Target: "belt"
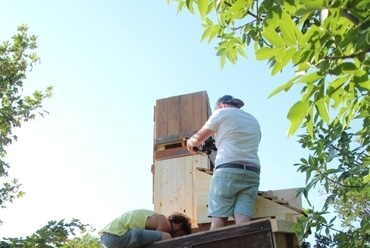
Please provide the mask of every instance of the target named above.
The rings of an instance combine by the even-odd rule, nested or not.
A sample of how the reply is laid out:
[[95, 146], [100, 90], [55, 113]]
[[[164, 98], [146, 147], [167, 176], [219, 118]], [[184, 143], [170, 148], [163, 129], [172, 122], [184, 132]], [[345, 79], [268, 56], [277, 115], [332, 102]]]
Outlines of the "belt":
[[235, 168], [248, 170], [256, 172], [258, 174], [260, 174], [260, 169], [253, 166], [239, 164], [231, 163], [224, 163], [226, 164], [222, 164], [216, 167], [216, 170], [222, 168]]

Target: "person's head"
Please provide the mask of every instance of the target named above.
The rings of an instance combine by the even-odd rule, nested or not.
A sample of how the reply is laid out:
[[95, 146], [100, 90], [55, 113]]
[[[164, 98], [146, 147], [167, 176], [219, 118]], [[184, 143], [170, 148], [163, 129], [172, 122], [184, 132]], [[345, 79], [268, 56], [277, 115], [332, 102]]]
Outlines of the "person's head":
[[242, 100], [232, 97], [234, 96], [229, 95], [225, 95], [221, 97], [216, 101], [216, 103], [214, 109], [216, 110], [221, 108], [230, 107], [240, 108], [244, 106], [244, 102]]
[[181, 213], [176, 212], [172, 214], [168, 217], [172, 227], [172, 231], [171, 236], [174, 237], [172, 238], [186, 235], [192, 233], [191, 225], [191, 221], [190, 218], [185, 215]]

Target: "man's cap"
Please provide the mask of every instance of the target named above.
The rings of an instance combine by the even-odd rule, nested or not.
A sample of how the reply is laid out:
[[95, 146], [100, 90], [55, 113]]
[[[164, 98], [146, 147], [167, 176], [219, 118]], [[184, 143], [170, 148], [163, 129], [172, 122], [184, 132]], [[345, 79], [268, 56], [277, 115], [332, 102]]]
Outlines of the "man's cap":
[[238, 108], [240, 108], [244, 106], [244, 102], [242, 100], [232, 97], [234, 96], [228, 95], [224, 95], [217, 100], [215, 106], [215, 110], [220, 104], [225, 103], [227, 103], [236, 106]]

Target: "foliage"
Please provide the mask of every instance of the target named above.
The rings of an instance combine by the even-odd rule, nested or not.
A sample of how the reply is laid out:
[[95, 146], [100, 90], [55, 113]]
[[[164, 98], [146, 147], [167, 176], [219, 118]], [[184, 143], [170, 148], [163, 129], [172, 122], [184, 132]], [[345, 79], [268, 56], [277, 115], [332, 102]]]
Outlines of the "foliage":
[[4, 208], [6, 207], [2, 204], [5, 202], [9, 202], [12, 203], [15, 198], [18, 198], [23, 196], [24, 194], [24, 192], [20, 191], [20, 185], [17, 179], [14, 179], [10, 182], [9, 182], [2, 184], [5, 186], [2, 188], [0, 188], [0, 208]]
[[[59, 221], [49, 221], [47, 225], [38, 230], [33, 234], [29, 236], [18, 238], [4, 238], [3, 237], [4, 241], [0, 241], [0, 248], [29, 248], [38, 247], [42, 248], [59, 247], [69, 248], [76, 247], [88, 247], [86, 246], [78, 246], [78, 243], [74, 242], [69, 242], [68, 239], [69, 235], [76, 235], [75, 230], [77, 229], [84, 233], [89, 225], [83, 224], [77, 219], [72, 219], [69, 223], [65, 223], [64, 219]], [[92, 245], [94, 243], [94, 239], [88, 236], [84, 240], [90, 241]], [[72, 245], [75, 244], [75, 246]]]
[[100, 248], [102, 247], [100, 242], [98, 238], [93, 236], [90, 234], [86, 234], [81, 237], [75, 237], [72, 239], [67, 241], [61, 248]]
[[[227, 60], [235, 64], [241, 56], [247, 58], [245, 49], [253, 45], [256, 60], [268, 62], [272, 77], [290, 65], [296, 74], [288, 81], [273, 91], [269, 97], [283, 91], [288, 91], [294, 86], [301, 86], [301, 97], [288, 112], [287, 117], [291, 122], [287, 136], [293, 136], [299, 127], [306, 132], [300, 139], [299, 143], [310, 151], [309, 158], [302, 158], [297, 170], [306, 174], [306, 187], [299, 190], [307, 199], [311, 208], [306, 210], [307, 216], [303, 216], [296, 228], [297, 233], [301, 238], [311, 227], [316, 230], [317, 247], [369, 247], [370, 220], [367, 206], [370, 200], [369, 148], [370, 136], [370, 82], [369, 78], [370, 62], [370, 0], [365, 0], [177, 0], [167, 0], [167, 3], [176, 2], [179, 12], [185, 9], [194, 14], [199, 12], [205, 31], [200, 39], [209, 43], [217, 38], [216, 53], [220, 58], [221, 69]], [[325, 203], [321, 210], [315, 211], [308, 198], [310, 190], [316, 187], [323, 187], [323, 192], [327, 193]], [[326, 214], [334, 210], [338, 212], [339, 220], [326, 220]], [[340, 221], [341, 230], [334, 229], [336, 221]]]
[[[364, 177], [369, 174], [370, 157], [362, 143], [353, 142], [353, 138], [357, 135], [350, 132], [350, 128], [346, 128], [338, 121], [334, 121], [327, 128], [321, 120], [315, 124], [313, 138], [308, 134], [301, 135], [299, 142], [304, 147], [313, 152], [308, 159], [302, 158], [301, 163], [297, 164], [298, 170], [306, 174], [307, 185], [297, 193], [303, 193], [306, 198], [308, 198], [308, 192], [318, 184], [323, 186], [322, 194], [328, 195], [321, 211], [306, 210], [306, 216], [301, 217], [300, 222], [297, 226], [300, 234], [305, 233], [305, 226], [315, 227], [317, 233], [315, 236], [318, 243], [318, 247], [325, 247], [320, 245], [328, 243], [340, 247], [344, 245], [347, 247], [365, 247], [369, 246], [370, 234], [370, 188], [368, 184], [364, 183]], [[329, 220], [325, 219], [325, 215], [333, 210], [338, 214]], [[337, 230], [335, 223], [338, 216], [343, 230]], [[320, 234], [321, 229], [325, 235]], [[347, 243], [350, 238], [352, 241]], [[335, 235], [331, 235], [334, 231]]]
[[[39, 58], [34, 51], [37, 48], [36, 43], [37, 36], [30, 36], [27, 34], [28, 28], [25, 24], [18, 27], [18, 33], [12, 37], [12, 42], [6, 41], [0, 45], [0, 177], [8, 177], [9, 164], [4, 161], [6, 154], [6, 147], [17, 140], [17, 136], [12, 133], [13, 129], [21, 127], [22, 123], [34, 119], [37, 113], [43, 116], [44, 113], [48, 113], [43, 109], [42, 103], [45, 98], [51, 97], [52, 93], [52, 87], [47, 87], [45, 92], [37, 91], [28, 96], [23, 96], [21, 93], [23, 89], [23, 82], [26, 78], [26, 71], [32, 70], [33, 66], [39, 62]], [[20, 197], [25, 194], [19, 190], [20, 184], [16, 179], [9, 183], [5, 183], [0, 190], [0, 208], [4, 208], [7, 201], [12, 202], [14, 198]]]

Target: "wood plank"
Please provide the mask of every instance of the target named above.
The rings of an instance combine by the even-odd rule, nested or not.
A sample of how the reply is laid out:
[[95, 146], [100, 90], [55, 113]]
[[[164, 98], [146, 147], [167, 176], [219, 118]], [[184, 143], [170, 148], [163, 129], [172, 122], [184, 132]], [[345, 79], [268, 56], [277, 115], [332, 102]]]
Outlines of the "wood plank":
[[183, 248], [187, 247], [200, 248], [211, 248], [215, 247], [222, 248], [238, 247], [259, 248], [274, 248], [270, 220], [266, 219], [262, 219], [237, 225], [233, 225], [213, 230], [204, 231], [164, 241], [160, 241], [146, 247], [149, 248]]
[[187, 156], [182, 158], [181, 158], [186, 166], [185, 167], [185, 214], [189, 217], [191, 218], [192, 226], [197, 227], [196, 210], [194, 207], [194, 202], [195, 197], [193, 189], [195, 184], [194, 173], [194, 171], [192, 163], [192, 156]]
[[182, 123], [180, 108], [180, 96], [175, 96], [167, 99], [168, 104], [167, 113], [168, 114], [167, 119], [167, 124], [168, 128], [167, 131], [167, 135], [178, 134], [182, 132], [180, 132], [181, 128], [181, 121]]
[[196, 185], [197, 207], [197, 222], [200, 223], [206, 223], [210, 222], [211, 219], [209, 218], [207, 214], [208, 210], [208, 197], [210, 186], [210, 184], [212, 176], [197, 169], [202, 167], [197, 167], [195, 171]]
[[296, 195], [298, 188], [292, 188], [290, 189], [272, 190], [272, 193], [278, 197], [278, 198], [286, 201], [290, 204], [289, 205], [297, 209], [302, 209], [302, 197], [301, 195], [297, 196]]
[[163, 162], [155, 162], [154, 169], [155, 172], [154, 173], [153, 191], [154, 205], [154, 211], [156, 211], [160, 213], [162, 212], [162, 189], [163, 185], [162, 176], [162, 166]]
[[199, 92], [192, 95], [193, 102], [196, 103], [193, 105], [195, 105], [193, 109], [193, 118], [194, 116], [193, 122], [194, 128], [199, 130], [205, 123], [207, 121], [208, 117], [208, 96], [207, 94], [204, 90], [203, 92]]
[[172, 168], [174, 167], [172, 161], [168, 160], [163, 160], [161, 164], [162, 164], [162, 210], [161, 214], [168, 215], [172, 213], [174, 208], [173, 203], [174, 199], [172, 198], [173, 194], [173, 186], [176, 180], [173, 180]]
[[173, 176], [175, 177], [177, 176], [177, 209], [176, 211], [181, 213], [186, 214], [186, 183], [185, 185], [186, 177], [186, 166], [187, 166], [184, 159], [176, 158], [177, 163], [176, 168], [177, 166], [177, 173], [178, 174]]
[[167, 134], [168, 126], [167, 128], [168, 121], [167, 106], [167, 99], [160, 99], [156, 101], [155, 116], [155, 133], [156, 137], [166, 136]]
[[254, 206], [252, 219], [267, 217], [272, 217], [281, 214], [297, 214], [297, 212], [285, 206], [284, 206], [258, 195], [255, 203]]
[[[193, 121], [196, 116], [194, 116], [193, 111], [194, 107], [193, 103], [195, 104], [189, 94], [185, 94], [187, 95], [181, 95], [180, 99], [181, 105], [181, 110], [180, 108], [182, 120], [181, 132], [183, 133], [187, 133], [191, 131], [194, 131], [199, 129], [199, 127], [194, 127], [193, 125]], [[190, 137], [189, 135], [188, 138]]]

